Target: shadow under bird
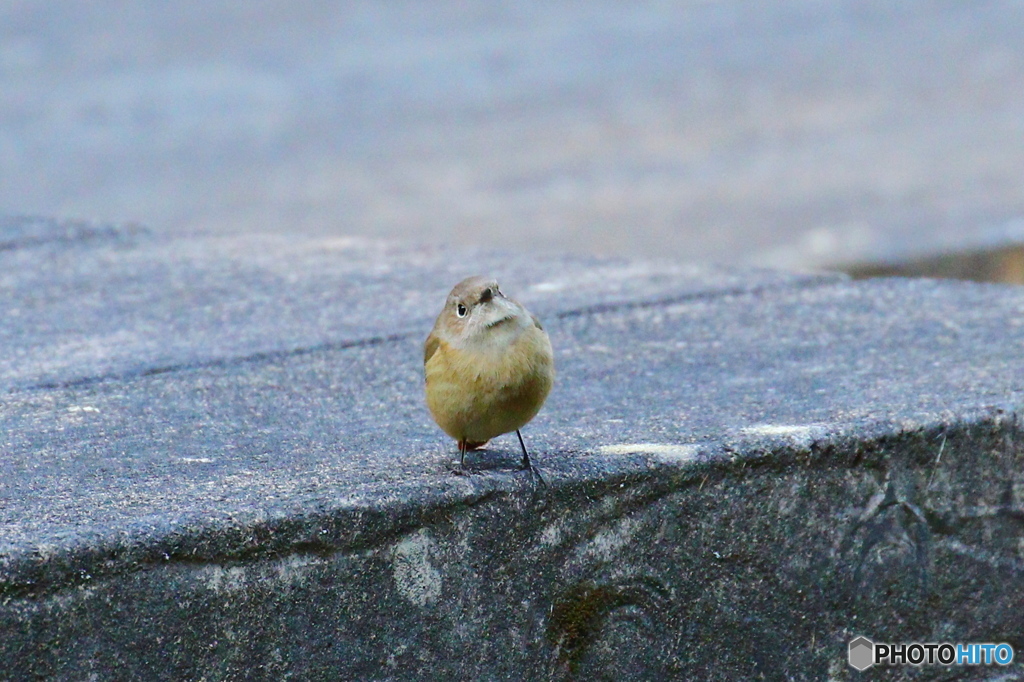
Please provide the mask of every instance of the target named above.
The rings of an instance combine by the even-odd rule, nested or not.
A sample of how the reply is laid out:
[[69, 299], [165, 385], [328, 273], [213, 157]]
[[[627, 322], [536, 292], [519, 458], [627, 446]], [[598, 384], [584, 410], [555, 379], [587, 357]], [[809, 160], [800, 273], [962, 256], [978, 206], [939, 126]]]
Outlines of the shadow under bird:
[[434, 419], [442, 430], [457, 441], [460, 455], [460, 469], [464, 467], [466, 451], [480, 448], [494, 437], [515, 431], [523, 452], [522, 468], [539, 474], [531, 462], [520, 429], [536, 416], [551, 390], [555, 375], [552, 346], [539, 321], [519, 303], [501, 293], [496, 280], [475, 276], [459, 282], [452, 290], [425, 343], [424, 354], [427, 405]]

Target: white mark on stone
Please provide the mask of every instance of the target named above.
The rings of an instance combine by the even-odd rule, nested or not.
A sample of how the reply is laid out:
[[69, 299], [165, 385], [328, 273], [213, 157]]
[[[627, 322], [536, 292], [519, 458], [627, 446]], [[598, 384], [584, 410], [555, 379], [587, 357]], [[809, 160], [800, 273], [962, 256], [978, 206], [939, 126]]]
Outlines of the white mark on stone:
[[431, 564], [430, 555], [437, 552], [436, 543], [424, 530], [412, 534], [397, 544], [393, 551], [393, 574], [397, 589], [409, 601], [421, 607], [431, 604], [439, 598], [442, 590], [442, 578], [440, 572]]
[[690, 444], [668, 444], [646, 443], [637, 443], [633, 444], [623, 444], [603, 446], [598, 449], [601, 454], [614, 455], [641, 454], [649, 454], [654, 455], [663, 461], [675, 463], [690, 462], [695, 461], [699, 452], [699, 446]]
[[540, 542], [546, 546], [555, 546], [561, 541], [563, 533], [561, 526], [557, 524], [553, 524], [544, 528], [540, 536]]
[[294, 584], [303, 582], [311, 569], [320, 563], [320, 560], [313, 557], [301, 555], [292, 555], [279, 562], [276, 567], [277, 578], [284, 583]]
[[626, 518], [619, 521], [614, 527], [603, 529], [596, 533], [587, 545], [586, 554], [602, 561], [610, 562], [621, 549], [631, 542], [636, 524], [632, 518]]
[[223, 568], [216, 566], [208, 568], [208, 574], [206, 582], [208, 588], [215, 592], [236, 592], [242, 590], [245, 585], [245, 569], [239, 567]]
[[93, 406], [83, 405], [82, 406], [76, 405], [72, 405], [67, 408], [67, 411], [71, 413], [78, 413], [83, 412], [94, 413], [98, 413], [101, 411], [99, 409]]
[[214, 462], [214, 459], [210, 458], [202, 457], [179, 457], [177, 461], [184, 463], [202, 463], [206, 464]]
[[565, 289], [567, 284], [563, 281], [549, 281], [537, 283], [529, 287], [531, 291], [546, 293], [557, 292]]
[[823, 428], [818, 425], [780, 425], [762, 424], [741, 429], [741, 433], [745, 436], [781, 438], [794, 444], [807, 447], [812, 444], [815, 438], [823, 434]]

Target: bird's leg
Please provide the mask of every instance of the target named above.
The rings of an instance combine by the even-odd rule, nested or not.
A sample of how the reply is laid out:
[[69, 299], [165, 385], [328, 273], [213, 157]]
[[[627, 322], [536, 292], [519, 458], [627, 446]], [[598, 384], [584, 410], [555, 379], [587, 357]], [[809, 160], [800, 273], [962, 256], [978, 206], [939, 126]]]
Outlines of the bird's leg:
[[520, 430], [516, 429], [516, 433], [522, 449], [523, 457], [521, 468], [525, 470], [528, 470], [540, 480], [542, 484], [547, 485], [539, 470], [531, 461]]
[[523, 458], [521, 466], [522, 469], [532, 469], [533, 467], [530, 459], [523, 439], [520, 430], [516, 429], [516, 433], [523, 452]]
[[445, 466], [450, 472], [456, 475], [463, 476], [467, 475], [468, 473], [465, 468], [465, 452], [469, 449], [465, 440], [457, 440], [460, 458], [458, 464], [450, 462]]

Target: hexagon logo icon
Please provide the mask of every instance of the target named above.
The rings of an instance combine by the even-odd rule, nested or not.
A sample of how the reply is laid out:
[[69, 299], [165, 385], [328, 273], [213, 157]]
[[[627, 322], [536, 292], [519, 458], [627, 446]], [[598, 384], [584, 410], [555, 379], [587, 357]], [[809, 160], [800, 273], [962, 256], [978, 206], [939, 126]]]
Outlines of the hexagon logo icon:
[[874, 643], [870, 640], [863, 636], [859, 636], [849, 643], [848, 657], [849, 665], [859, 671], [865, 670], [873, 665], [873, 657]]

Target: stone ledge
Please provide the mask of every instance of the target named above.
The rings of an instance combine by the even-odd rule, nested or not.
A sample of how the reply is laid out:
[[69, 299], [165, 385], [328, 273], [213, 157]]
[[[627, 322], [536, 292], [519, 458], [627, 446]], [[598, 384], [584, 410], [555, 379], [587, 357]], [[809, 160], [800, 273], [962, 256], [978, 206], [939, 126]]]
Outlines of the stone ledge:
[[[0, 575], [0, 660], [26, 675], [146, 678], [574, 678], [612, 675], [619, 679], [845, 676], [845, 644], [860, 633], [880, 641], [1009, 641], [1019, 652], [1023, 523], [1021, 423], [1024, 291], [1011, 287], [921, 280], [870, 281], [585, 258], [535, 258], [385, 244], [255, 237], [174, 239], [134, 230], [93, 229], [90, 240], [36, 238], [75, 230], [67, 224], [0, 220], [0, 235], [31, 233], [34, 239], [0, 252], [5, 348], [0, 370], [4, 462]], [[444, 466], [455, 454], [422, 406], [420, 343], [451, 282], [475, 271], [493, 272], [543, 318], [555, 345], [560, 378], [549, 404], [524, 433], [551, 486], [537, 489], [516, 467], [515, 439], [499, 439], [476, 460], [476, 476], [452, 476]]]

